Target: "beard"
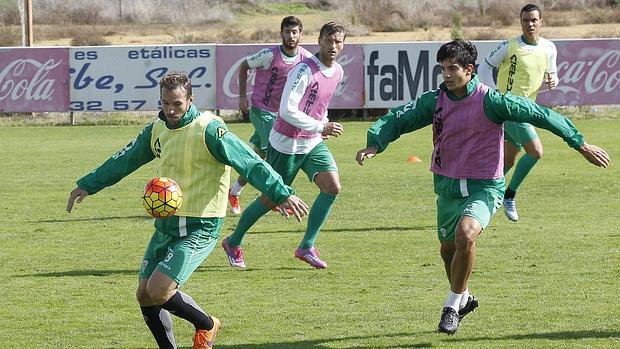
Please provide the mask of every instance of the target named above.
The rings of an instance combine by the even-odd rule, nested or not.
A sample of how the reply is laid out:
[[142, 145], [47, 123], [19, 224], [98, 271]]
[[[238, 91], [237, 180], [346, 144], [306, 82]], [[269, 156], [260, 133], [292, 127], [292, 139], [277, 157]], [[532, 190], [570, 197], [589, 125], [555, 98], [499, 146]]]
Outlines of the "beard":
[[285, 48], [290, 50], [294, 49], [298, 46], [299, 40], [296, 40], [292, 43], [288, 41], [283, 41], [282, 43], [284, 47]]

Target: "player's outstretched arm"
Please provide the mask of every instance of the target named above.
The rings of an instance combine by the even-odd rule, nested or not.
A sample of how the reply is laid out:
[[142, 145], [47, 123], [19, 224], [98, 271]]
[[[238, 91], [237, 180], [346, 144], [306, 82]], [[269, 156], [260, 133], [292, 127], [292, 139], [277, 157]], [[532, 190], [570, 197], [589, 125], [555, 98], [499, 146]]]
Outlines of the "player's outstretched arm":
[[582, 146], [578, 150], [589, 162], [595, 165], [600, 167], [607, 168], [610, 162], [610, 158], [607, 152], [603, 149], [595, 145], [589, 144], [584, 142]]
[[373, 157], [377, 154], [378, 150], [377, 148], [371, 146], [360, 150], [358, 151], [356, 156], [356, 160], [359, 165], [363, 166], [363, 161], [367, 158], [369, 159]]
[[74, 204], [74, 202], [80, 203], [85, 197], [89, 195], [87, 191], [81, 188], [77, 187], [70, 193], [70, 195], [67, 204], [66, 210], [69, 214], [71, 212]]
[[300, 223], [302, 217], [308, 214], [308, 205], [300, 198], [294, 195], [291, 195], [284, 201], [278, 205], [283, 209], [282, 212], [288, 219], [289, 215], [289, 209], [293, 214]]

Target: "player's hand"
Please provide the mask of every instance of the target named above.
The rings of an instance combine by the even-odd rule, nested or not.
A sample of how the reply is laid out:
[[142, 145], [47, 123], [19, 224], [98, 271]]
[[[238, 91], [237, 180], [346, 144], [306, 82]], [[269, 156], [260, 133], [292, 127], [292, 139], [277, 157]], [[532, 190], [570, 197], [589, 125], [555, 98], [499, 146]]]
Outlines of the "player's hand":
[[302, 217], [308, 214], [308, 210], [309, 208], [307, 204], [300, 198], [294, 195], [291, 195], [284, 201], [278, 206], [282, 209], [280, 211], [286, 218], [290, 217], [291, 212], [296, 218], [300, 223]]
[[554, 89], [557, 85], [556, 81], [553, 79], [550, 73], [547, 73], [547, 79], [545, 82], [545, 83], [548, 87], [550, 90]]
[[70, 195], [67, 204], [66, 210], [69, 214], [72, 210], [73, 206], [77, 198], [77, 203], [81, 203], [81, 202], [85, 197], [89, 195], [87, 191], [81, 188], [77, 187], [70, 193]]
[[333, 136], [337, 137], [343, 133], [343, 125], [339, 123], [333, 122], [329, 122], [324, 125], [323, 133], [322, 131], [322, 136]]
[[610, 162], [610, 158], [607, 152], [603, 149], [595, 145], [588, 144], [584, 142], [580, 149], [578, 151], [591, 163], [595, 165], [600, 167], [607, 168]]
[[358, 164], [363, 166], [363, 161], [367, 158], [369, 159], [373, 157], [377, 154], [378, 150], [377, 148], [373, 147], [367, 147], [367, 148], [359, 150], [356, 156], [356, 160]]
[[246, 114], [248, 113], [248, 102], [246, 97], [244, 96], [240, 96], [239, 101], [239, 111], [240, 109], [241, 113]]

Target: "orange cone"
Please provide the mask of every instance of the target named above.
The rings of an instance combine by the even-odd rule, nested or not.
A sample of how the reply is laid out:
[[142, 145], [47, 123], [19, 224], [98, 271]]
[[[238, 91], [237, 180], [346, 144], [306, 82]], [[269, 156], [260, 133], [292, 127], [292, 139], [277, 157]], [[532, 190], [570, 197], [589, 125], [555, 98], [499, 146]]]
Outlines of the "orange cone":
[[422, 160], [416, 156], [410, 155], [409, 157], [408, 155], [407, 162], [410, 163], [415, 163], [422, 162]]

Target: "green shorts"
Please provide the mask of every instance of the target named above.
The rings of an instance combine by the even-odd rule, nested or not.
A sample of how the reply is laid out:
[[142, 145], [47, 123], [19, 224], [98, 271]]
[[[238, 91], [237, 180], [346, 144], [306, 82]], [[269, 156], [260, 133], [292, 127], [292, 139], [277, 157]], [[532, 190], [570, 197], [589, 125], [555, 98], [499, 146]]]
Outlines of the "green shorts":
[[477, 220], [481, 225], [484, 230], [487, 227], [493, 214], [498, 210], [502, 203], [504, 192], [504, 188], [505, 182], [503, 178], [495, 180], [466, 180], [454, 179], [435, 175], [435, 190], [438, 195], [437, 200], [437, 231], [439, 240], [454, 240], [456, 227], [459, 221], [462, 216], [468, 216]]
[[253, 125], [255, 130], [249, 141], [254, 147], [256, 149], [260, 150], [261, 154], [260, 155], [266, 154], [269, 143], [269, 135], [276, 118], [276, 114], [253, 107], [251, 107], [249, 113], [249, 118]]
[[522, 150], [524, 145], [539, 137], [535, 129], [532, 125], [528, 123], [520, 122], [506, 121], [504, 124], [504, 128], [505, 140], [513, 144], [517, 149]]
[[287, 154], [281, 153], [270, 147], [267, 156], [267, 161], [273, 168], [277, 172], [281, 175], [285, 184], [291, 185], [300, 169], [305, 173], [310, 181], [313, 181], [315, 175], [320, 172], [328, 171], [339, 172], [334, 159], [326, 144], [322, 141], [307, 154]]
[[182, 286], [191, 275], [213, 250], [216, 245], [224, 218], [208, 218], [172, 216], [166, 219], [155, 219], [155, 231], [145, 252], [139, 274], [140, 279], [149, 278], [156, 268]]

